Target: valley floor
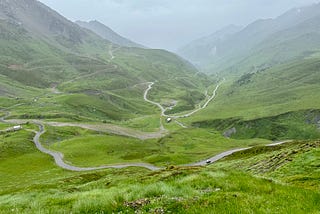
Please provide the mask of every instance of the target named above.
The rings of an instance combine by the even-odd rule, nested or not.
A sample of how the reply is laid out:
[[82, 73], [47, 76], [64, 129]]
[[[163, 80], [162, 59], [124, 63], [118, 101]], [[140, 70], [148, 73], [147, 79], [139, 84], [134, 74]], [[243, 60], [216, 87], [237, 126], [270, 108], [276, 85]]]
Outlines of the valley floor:
[[[152, 101], [150, 94], [158, 82], [139, 83], [139, 87], [145, 86], [142, 97], [145, 103], [152, 104], [160, 113], [132, 120], [130, 126], [124, 122], [116, 124], [85, 121], [74, 122], [51, 119], [28, 119], [14, 118], [21, 113], [24, 103], [13, 103], [4, 109], [6, 113], [1, 119], [0, 128], [1, 132], [0, 157], [1, 178], [0, 187], [0, 213], [209, 213], [320, 213], [319, 170], [319, 133], [316, 125], [318, 116], [318, 110], [295, 111], [276, 116], [247, 120], [239, 118], [213, 119], [202, 120], [207, 111], [213, 108], [211, 104], [217, 97], [218, 93], [227, 96], [225, 90], [231, 85], [223, 86], [222, 82], [210, 87], [212, 94], [207, 93], [203, 100], [192, 110], [170, 113], [178, 104], [173, 102], [168, 106], [164, 106], [158, 101]], [[15, 132], [6, 131], [15, 124], [22, 124], [23, 129]], [[53, 87], [51, 93], [59, 97], [64, 94]], [[308, 141], [286, 140], [286, 139], [311, 139]], [[141, 125], [148, 127], [145, 132], [141, 130]], [[293, 130], [303, 130], [302, 134]], [[274, 139], [282, 140], [271, 143]]]
[[[197, 42], [195, 61], [206, 73], [199, 72], [196, 67], [179, 56], [166, 50], [145, 48], [137, 44], [126, 46], [123, 38], [111, 31], [115, 37], [111, 40], [95, 30], [86, 30], [36, 0], [0, 0], [0, 214], [67, 214], [180, 213], [232, 213], [320, 214], [320, 61], [319, 18], [320, 4], [286, 13], [274, 19], [260, 20], [241, 29], [227, 29]], [[101, 28], [109, 32], [109, 28], [95, 21]], [[121, 38], [117, 45], [111, 42]]]

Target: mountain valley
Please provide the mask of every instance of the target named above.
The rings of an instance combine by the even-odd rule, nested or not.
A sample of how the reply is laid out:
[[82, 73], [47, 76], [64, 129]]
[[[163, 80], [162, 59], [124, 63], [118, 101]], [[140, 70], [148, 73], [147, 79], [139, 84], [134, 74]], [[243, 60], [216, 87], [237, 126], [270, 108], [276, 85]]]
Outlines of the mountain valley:
[[72, 22], [44, 4], [35, 0], [0, 0], [0, 213], [320, 213], [320, 167], [320, 83], [320, 4], [293, 9], [274, 19], [259, 20], [244, 27], [231, 25], [205, 38], [196, 40], [178, 51], [179, 55], [165, 50], [149, 48], [126, 39], [98, 21], [82, 22]]

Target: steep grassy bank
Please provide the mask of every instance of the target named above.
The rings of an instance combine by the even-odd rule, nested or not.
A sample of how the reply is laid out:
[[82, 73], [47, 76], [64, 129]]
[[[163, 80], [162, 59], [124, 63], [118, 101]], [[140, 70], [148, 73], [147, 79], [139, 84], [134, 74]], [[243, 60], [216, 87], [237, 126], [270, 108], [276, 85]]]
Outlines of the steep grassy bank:
[[245, 151], [239, 152], [228, 157], [223, 161], [217, 164], [217, 168], [228, 168], [236, 170], [240, 168], [250, 174], [270, 178], [292, 185], [301, 187], [312, 190], [319, 191], [320, 186], [319, 181], [320, 177], [319, 164], [320, 157], [319, 153], [320, 141], [297, 141], [274, 147], [258, 147]]
[[260, 118], [252, 120], [246, 120], [239, 118], [220, 119], [214, 120], [209, 120], [198, 122], [193, 123], [193, 126], [204, 128], [212, 128], [216, 129], [220, 131], [227, 137], [231, 137], [237, 139], [243, 139], [260, 138], [273, 140], [294, 139], [320, 139], [320, 110], [302, 110], [304, 111], [291, 112], [275, 116]]

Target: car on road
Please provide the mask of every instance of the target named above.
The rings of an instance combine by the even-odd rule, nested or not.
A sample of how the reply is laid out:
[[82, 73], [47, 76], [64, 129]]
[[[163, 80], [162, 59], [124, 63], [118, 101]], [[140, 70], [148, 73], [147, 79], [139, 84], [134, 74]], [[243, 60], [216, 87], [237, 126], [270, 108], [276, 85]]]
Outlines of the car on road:
[[213, 161], [210, 160], [206, 160], [206, 164], [209, 164]]

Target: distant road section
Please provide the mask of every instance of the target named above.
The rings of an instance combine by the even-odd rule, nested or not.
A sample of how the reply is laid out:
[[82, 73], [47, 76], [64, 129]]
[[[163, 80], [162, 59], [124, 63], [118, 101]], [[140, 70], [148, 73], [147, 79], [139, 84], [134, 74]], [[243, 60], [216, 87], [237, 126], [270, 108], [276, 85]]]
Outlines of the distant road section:
[[60, 122], [47, 122], [40, 120], [36, 120], [16, 119], [12, 119], [10, 120], [6, 120], [7, 123], [18, 124], [22, 124], [28, 122], [34, 123], [37, 124], [42, 124], [57, 127], [77, 127], [81, 128], [95, 131], [115, 134], [121, 136], [126, 136], [136, 138], [141, 140], [154, 139], [160, 138], [166, 135], [166, 132], [161, 131], [155, 132], [144, 132], [124, 127], [119, 126], [112, 124], [90, 124], [82, 123]]
[[151, 87], [156, 83], [154, 82], [148, 82], [147, 85], [148, 83], [148, 88], [145, 90], [144, 95], [144, 99], [145, 101], [157, 106], [161, 111], [161, 116], [168, 116], [165, 113], [166, 109], [159, 103], [152, 101], [148, 99], [148, 95], [149, 91], [153, 88]]
[[218, 89], [219, 89], [221, 85], [225, 79], [223, 79], [223, 81], [222, 81], [217, 85], [212, 94], [202, 107], [201, 106], [197, 109], [196, 109], [189, 113], [183, 115], [171, 116], [173, 118], [180, 118], [189, 117], [201, 110], [205, 109], [206, 107], [207, 109], [208, 104], [216, 97]]
[[223, 81], [222, 81], [217, 85], [212, 94], [209, 98], [205, 103], [204, 105], [188, 113], [181, 115], [169, 115], [165, 114], [166, 109], [159, 103], [148, 99], [148, 94], [152, 88], [152, 86], [156, 83], [154, 82], [147, 82], [148, 86], [144, 93], [144, 99], [145, 101], [157, 106], [161, 111], [161, 116], [174, 118], [175, 119], [180, 118], [189, 117], [201, 110], [205, 109], [212, 100], [216, 97], [218, 89], [219, 89], [221, 85], [225, 79], [223, 79]]
[[[147, 102], [157, 106], [161, 111], [160, 120], [160, 131], [166, 131], [162, 123], [162, 121], [161, 117], [169, 117], [175, 119], [189, 117], [201, 110], [205, 109], [208, 105], [216, 96], [218, 90], [220, 86], [225, 79], [223, 79], [223, 81], [222, 81], [218, 84], [210, 97], [207, 94], [208, 99], [203, 106], [198, 106], [200, 107], [188, 113], [181, 115], [168, 115], [165, 113], [167, 109], [163, 107], [160, 103], [153, 101], [148, 98], [148, 94], [152, 88], [155, 83], [156, 82], [148, 82], [145, 84], [148, 84], [148, 88], [145, 90], [143, 98]], [[176, 120], [175, 122], [180, 126], [183, 128], [188, 128], [184, 124]], [[206, 90], [206, 94], [208, 93]]]

